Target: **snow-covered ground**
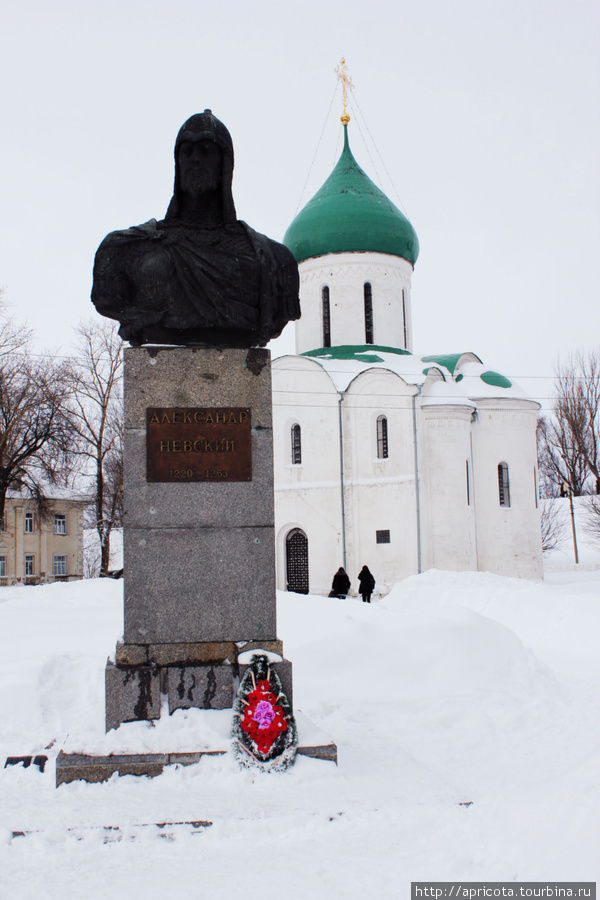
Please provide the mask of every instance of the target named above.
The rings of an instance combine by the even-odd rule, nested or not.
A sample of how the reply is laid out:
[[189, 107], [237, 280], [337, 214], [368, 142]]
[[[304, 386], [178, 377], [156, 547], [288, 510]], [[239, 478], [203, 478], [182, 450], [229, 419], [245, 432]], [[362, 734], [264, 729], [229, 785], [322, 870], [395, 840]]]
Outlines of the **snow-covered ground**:
[[[377, 604], [281, 593], [278, 598], [279, 634], [294, 665], [295, 703], [338, 743], [339, 765], [300, 757], [292, 770], [279, 775], [238, 771], [230, 756], [206, 758], [194, 766], [170, 769], [156, 779], [114, 776], [107, 784], [74, 783], [54, 789], [54, 760], [59, 748], [90, 750], [137, 741], [150, 747], [158, 730], [144, 723], [121, 727], [134, 738], [103, 737], [103, 670], [122, 629], [122, 583], [109, 580], [2, 589], [0, 596], [0, 767], [7, 756], [45, 752], [51, 757], [44, 774], [33, 766], [0, 768], [0, 896], [2, 900], [127, 898], [133, 900], [218, 898], [232, 895], [253, 898], [409, 898], [411, 880], [596, 880], [599, 874], [600, 746], [600, 571], [593, 565], [576, 571], [565, 563], [550, 570], [543, 584], [478, 573], [431, 572], [405, 580]], [[179, 713], [159, 725], [171, 751], [205, 740], [213, 725], [222, 731], [222, 713]], [[198, 832], [186, 824], [167, 829], [170, 840], [145, 823], [211, 821], [213, 825]], [[102, 826], [120, 826], [120, 832], [106, 832]], [[15, 830], [33, 833], [12, 838]]]

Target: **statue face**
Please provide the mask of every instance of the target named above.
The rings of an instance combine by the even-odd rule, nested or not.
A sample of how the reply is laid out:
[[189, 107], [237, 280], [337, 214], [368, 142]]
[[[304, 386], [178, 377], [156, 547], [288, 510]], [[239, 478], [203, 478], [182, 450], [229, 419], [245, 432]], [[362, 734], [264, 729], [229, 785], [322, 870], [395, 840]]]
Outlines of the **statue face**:
[[179, 148], [177, 157], [180, 189], [195, 199], [205, 192], [217, 190], [220, 185], [222, 169], [222, 152], [220, 147], [210, 140], [184, 141]]

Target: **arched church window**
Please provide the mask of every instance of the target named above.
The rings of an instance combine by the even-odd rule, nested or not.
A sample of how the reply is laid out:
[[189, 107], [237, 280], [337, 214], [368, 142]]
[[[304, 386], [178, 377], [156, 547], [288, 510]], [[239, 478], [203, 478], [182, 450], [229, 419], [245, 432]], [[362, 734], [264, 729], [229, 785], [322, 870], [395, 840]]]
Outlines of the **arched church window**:
[[388, 459], [388, 427], [387, 418], [381, 414], [377, 419], [376, 428], [377, 426], [377, 458], [382, 459]]
[[499, 499], [499, 503], [501, 507], [510, 507], [509, 473], [507, 463], [501, 462], [498, 466], [498, 477]]
[[364, 305], [365, 327], [365, 340], [367, 344], [374, 344], [373, 327], [373, 317], [372, 294], [372, 285], [368, 282], [364, 284]]
[[291, 427], [291, 459], [293, 465], [300, 465], [302, 460], [301, 445], [301, 429], [300, 425], [296, 423]]
[[322, 289], [322, 316], [323, 338], [323, 347], [331, 347], [330, 305], [329, 288], [326, 284]]
[[405, 291], [406, 290], [402, 289], [402, 300], [403, 318], [404, 340], [404, 349], [408, 349], [408, 336], [407, 327], [406, 312]]

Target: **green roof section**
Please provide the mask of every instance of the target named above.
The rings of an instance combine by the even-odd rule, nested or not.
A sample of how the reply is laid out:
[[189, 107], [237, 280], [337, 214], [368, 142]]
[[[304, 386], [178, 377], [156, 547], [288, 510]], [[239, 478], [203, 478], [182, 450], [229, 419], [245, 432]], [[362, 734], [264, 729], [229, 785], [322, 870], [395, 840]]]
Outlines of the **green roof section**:
[[376, 252], [404, 258], [414, 266], [419, 253], [419, 242], [412, 224], [366, 174], [356, 161], [349, 147], [347, 125], [344, 125], [344, 147], [339, 160], [332, 173], [319, 190], [295, 218], [285, 233], [283, 243], [292, 251], [298, 263], [312, 257], [345, 252]]
[[499, 373], [489, 370], [480, 375], [482, 381], [489, 385], [504, 388], [508, 388], [512, 387], [512, 382], [507, 378]]
[[459, 353], [457, 354], [437, 355], [421, 357], [424, 362], [434, 362], [445, 367], [452, 375], [460, 358], [465, 354]]
[[399, 355], [412, 355], [409, 351], [397, 348], [375, 345], [342, 345], [340, 346], [320, 348], [302, 353], [301, 356], [316, 358], [322, 358], [342, 360], [355, 360], [361, 362], [384, 362], [383, 358], [377, 355], [377, 353], [393, 353]]

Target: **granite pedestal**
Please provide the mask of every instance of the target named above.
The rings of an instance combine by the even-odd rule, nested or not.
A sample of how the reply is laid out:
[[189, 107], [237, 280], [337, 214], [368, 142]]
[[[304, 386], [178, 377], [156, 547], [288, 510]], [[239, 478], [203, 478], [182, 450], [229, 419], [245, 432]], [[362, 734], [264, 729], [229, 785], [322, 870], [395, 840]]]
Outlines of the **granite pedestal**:
[[265, 649], [282, 657], [274, 666], [292, 703], [291, 663], [283, 659], [283, 648], [276, 631], [275, 561], [270, 353], [263, 349], [218, 349], [145, 346], [125, 349], [124, 380], [125, 430], [124, 459], [124, 638], [106, 669], [106, 731], [123, 723], [160, 717], [160, 694], [168, 694], [169, 712], [182, 708], [224, 709], [233, 705], [240, 675], [239, 654], [250, 649]]

